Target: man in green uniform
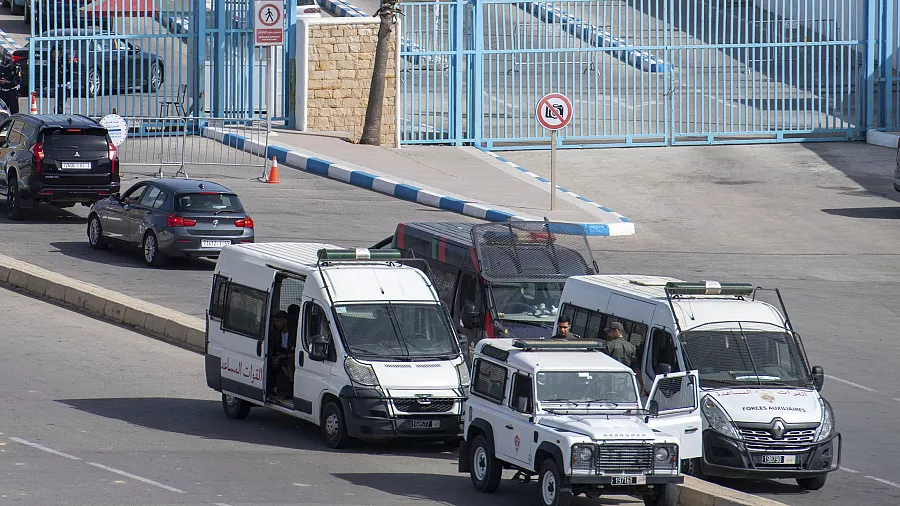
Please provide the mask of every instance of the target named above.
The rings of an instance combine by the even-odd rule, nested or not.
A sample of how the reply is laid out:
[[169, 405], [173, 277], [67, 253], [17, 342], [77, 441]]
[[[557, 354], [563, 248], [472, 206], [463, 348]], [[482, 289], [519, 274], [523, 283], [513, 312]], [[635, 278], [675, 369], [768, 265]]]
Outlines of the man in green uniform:
[[619, 322], [611, 322], [606, 329], [607, 338], [606, 345], [606, 350], [607, 354], [632, 369], [637, 375], [641, 391], [644, 391], [643, 381], [637, 359], [637, 348], [625, 338], [623, 325]]

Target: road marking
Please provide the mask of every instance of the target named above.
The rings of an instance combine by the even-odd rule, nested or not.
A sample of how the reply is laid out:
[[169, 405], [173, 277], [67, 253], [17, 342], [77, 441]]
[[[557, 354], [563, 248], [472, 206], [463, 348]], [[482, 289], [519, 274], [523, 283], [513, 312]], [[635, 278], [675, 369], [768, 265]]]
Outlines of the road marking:
[[81, 460], [81, 458], [70, 455], [26, 440], [20, 438], [14, 437], [10, 437], [9, 439], [15, 442], [38, 449], [42, 451], [66, 458], [72, 460]]
[[86, 462], [90, 465], [117, 474], [151, 485], [173, 492], [184, 494], [185, 492], [179, 489], [142, 477], [114, 468], [94, 462]]
[[893, 398], [893, 400], [900, 402], [900, 398]]
[[833, 380], [865, 391], [874, 393], [878, 393], [878, 391], [874, 389], [852, 382], [844, 379], [829, 375], [826, 375], [826, 377]]
[[893, 482], [888, 480], [886, 480], [872, 476], [864, 476], [867, 478], [896, 488], [900, 489], [900, 483]]
[[853, 474], [859, 474], [859, 471], [857, 471], [853, 469], [844, 467], [840, 467], [840, 469], [846, 472]]

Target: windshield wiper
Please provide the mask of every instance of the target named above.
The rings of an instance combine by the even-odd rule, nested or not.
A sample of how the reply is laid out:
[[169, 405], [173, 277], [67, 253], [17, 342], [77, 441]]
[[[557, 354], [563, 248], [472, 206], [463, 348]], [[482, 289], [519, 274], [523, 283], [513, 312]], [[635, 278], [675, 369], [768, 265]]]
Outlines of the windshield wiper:
[[569, 399], [560, 398], [557, 398], [553, 399], [549, 399], [541, 400], [541, 402], [552, 402], [567, 403], [575, 405], [577, 405], [577, 403], [576, 402]]

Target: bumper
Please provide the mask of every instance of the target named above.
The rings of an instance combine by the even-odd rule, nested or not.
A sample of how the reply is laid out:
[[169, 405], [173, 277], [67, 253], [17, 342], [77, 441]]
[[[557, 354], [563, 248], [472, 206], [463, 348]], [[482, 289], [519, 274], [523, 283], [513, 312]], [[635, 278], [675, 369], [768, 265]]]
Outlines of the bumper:
[[230, 236], [226, 237], [218, 236], [208, 236], [210, 237], [188, 235], [174, 234], [168, 231], [159, 233], [160, 249], [166, 256], [187, 257], [196, 257], [217, 258], [224, 246], [206, 247], [203, 246], [203, 241], [228, 241], [228, 244], [233, 244], [250, 243], [254, 242], [254, 234], [245, 232], [244, 236]]
[[[710, 430], [705, 430], [703, 436], [703, 457], [702, 470], [706, 475], [730, 478], [748, 478], [771, 479], [811, 477], [834, 471], [839, 468], [842, 436], [838, 433], [819, 443], [807, 445], [796, 445], [786, 448], [776, 445], [769, 445], [766, 452], [749, 451], [743, 442], [732, 439]], [[796, 455], [796, 464], [762, 464], [762, 455]], [[797, 452], [796, 448], [803, 448]]]
[[[572, 475], [567, 478], [570, 485], [593, 485], [608, 486], [617, 490], [636, 489], [643, 487], [643, 485], [629, 485], [625, 486], [619, 485], [612, 485], [613, 476], [587, 475]], [[681, 484], [685, 481], [683, 475], [648, 475], [644, 477], [647, 485]]]
[[[461, 438], [463, 431], [463, 418], [461, 414], [434, 413], [424, 413], [413, 415], [391, 415], [388, 398], [384, 397], [379, 390], [356, 390], [350, 386], [345, 386], [339, 395], [343, 408], [348, 434], [353, 437], [366, 440], [389, 439], [429, 440], [443, 440]], [[412, 428], [411, 421], [437, 421], [437, 426], [430, 428]]]
[[120, 182], [116, 182], [103, 185], [62, 185], [58, 186], [46, 185], [36, 185], [20, 186], [19, 193], [20, 198], [24, 201], [34, 199], [49, 202], [73, 202], [80, 203], [95, 202], [108, 197], [112, 194], [120, 191]]

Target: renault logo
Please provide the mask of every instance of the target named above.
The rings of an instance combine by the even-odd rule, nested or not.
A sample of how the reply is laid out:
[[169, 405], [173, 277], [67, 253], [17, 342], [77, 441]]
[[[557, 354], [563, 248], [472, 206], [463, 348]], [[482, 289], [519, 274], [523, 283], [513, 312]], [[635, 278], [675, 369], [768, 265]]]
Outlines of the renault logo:
[[219, 221], [218, 219], [214, 219], [212, 223], [213, 227], [217, 227], [219, 223]]
[[783, 437], [786, 428], [784, 422], [779, 419], [774, 422], [773, 429], [773, 433], [776, 439], [780, 439]]

